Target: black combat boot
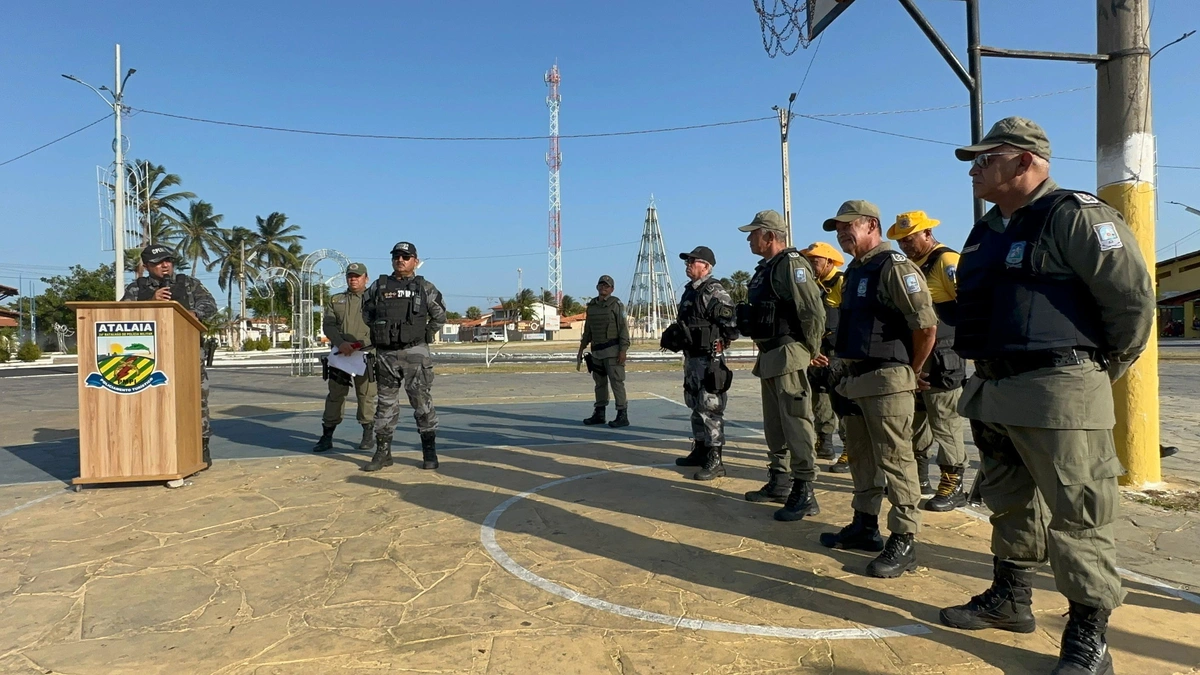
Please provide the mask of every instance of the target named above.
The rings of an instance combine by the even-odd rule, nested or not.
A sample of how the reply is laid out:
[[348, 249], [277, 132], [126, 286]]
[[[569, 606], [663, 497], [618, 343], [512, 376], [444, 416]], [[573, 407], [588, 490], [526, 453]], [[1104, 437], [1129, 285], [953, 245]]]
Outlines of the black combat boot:
[[780, 503], [786, 503], [791, 490], [791, 481], [786, 473], [772, 471], [766, 484], [757, 490], [745, 493], [744, 497], [747, 501], [759, 503], [771, 502]]
[[363, 450], [371, 449], [374, 445], [374, 424], [363, 424], [363, 434], [358, 449]]
[[323, 426], [322, 434], [318, 441], [311, 450], [316, 453], [324, 452], [333, 448], [333, 435], [337, 426]]
[[202, 439], [202, 461], [205, 466], [202, 470], [206, 470], [212, 466], [212, 463], [210, 449], [210, 439], [206, 437]]
[[1035, 572], [1031, 569], [1021, 568], [993, 557], [993, 581], [991, 586], [981, 594], [973, 597], [967, 604], [941, 609], [940, 620], [944, 625], [965, 630], [975, 630], [994, 628], [1020, 633], [1032, 633], [1036, 630], [1035, 619], [1032, 613], [1032, 583]]
[[867, 576], [882, 578], [893, 578], [898, 577], [907, 571], [914, 570], [917, 566], [917, 560], [915, 546], [915, 536], [910, 533], [892, 533], [887, 540], [883, 552], [866, 567]]
[[917, 456], [917, 471], [919, 483], [920, 494], [927, 497], [935, 495], [929, 476], [930, 470], [930, 464], [927, 457]]
[[594, 409], [592, 416], [582, 421], [584, 425], [597, 425], [605, 423], [605, 408], [597, 406]]
[[1070, 600], [1067, 623], [1061, 642], [1059, 662], [1050, 675], [1112, 675], [1114, 671], [1113, 661], [1107, 646], [1105, 635], [1111, 611], [1092, 607]]
[[924, 503], [923, 508], [928, 511], [943, 512], [954, 510], [967, 504], [967, 497], [963, 488], [965, 467], [941, 466], [941, 478], [935, 495]]
[[774, 520], [787, 522], [800, 520], [807, 516], [815, 516], [821, 512], [815, 496], [811, 482], [798, 479], [794, 479], [790, 493], [783, 507], [774, 513]]
[[829, 460], [836, 459], [838, 455], [834, 446], [832, 434], [822, 433], [818, 433], [815, 449], [817, 459]]
[[843, 451], [835, 463], [827, 467], [827, 471], [835, 473], [850, 473], [849, 458], [844, 448]]
[[707, 446], [707, 451], [704, 464], [702, 468], [694, 474], [693, 479], [700, 481], [710, 481], [720, 477], [726, 476], [726, 471], [723, 463], [722, 446]]
[[626, 409], [618, 409], [616, 418], [612, 421], [608, 423], [608, 427], [615, 428], [626, 427], [630, 425]]
[[707, 445], [703, 442], [694, 440], [692, 445], [692, 449], [686, 457], [674, 459], [676, 466], [690, 467], [697, 466], [704, 466], [708, 451]]
[[376, 436], [376, 450], [372, 459], [361, 470], [371, 472], [378, 471], [385, 467], [392, 466], [393, 462], [391, 454], [391, 447], [392, 436]]
[[438, 459], [436, 453], [436, 431], [429, 431], [420, 433], [423, 458], [422, 469], [429, 470], [437, 469], [439, 465]]
[[884, 541], [879, 532], [878, 521], [878, 516], [855, 510], [852, 522], [836, 533], [827, 532], [820, 534], [819, 540], [822, 545], [830, 548], [853, 549], [862, 550], [870, 552], [878, 552], [884, 550]]

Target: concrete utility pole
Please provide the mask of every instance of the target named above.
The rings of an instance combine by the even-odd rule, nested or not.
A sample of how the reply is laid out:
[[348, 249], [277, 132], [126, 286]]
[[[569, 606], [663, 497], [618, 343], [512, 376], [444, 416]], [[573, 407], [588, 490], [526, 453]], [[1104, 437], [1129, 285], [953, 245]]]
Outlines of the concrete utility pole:
[[[1155, 269], [1156, 171], [1155, 140], [1153, 136], [1150, 91], [1149, 0], [1097, 0], [1097, 52], [1109, 58], [1097, 66], [1097, 183], [1099, 197], [1120, 211], [1133, 232], [1151, 275]], [[1145, 352], [1113, 388], [1117, 421], [1114, 433], [1118, 453], [1127, 471], [1121, 482], [1128, 485], [1140, 486], [1161, 481], [1159, 407], [1158, 343], [1156, 333], [1151, 331], [1150, 342]]]
[[245, 259], [246, 253], [244, 239], [241, 243], [241, 251], [239, 263], [239, 311], [238, 334], [239, 338], [238, 349], [242, 349], [245, 342], [246, 312], [245, 295]]
[[775, 109], [778, 113], [780, 125], [783, 197], [783, 214], [785, 223], [787, 227], [786, 238], [786, 245], [790, 248], [793, 244], [791, 214], [791, 201], [788, 139], [792, 105], [796, 97], [796, 93], [792, 93], [789, 98], [788, 106], [786, 110], [776, 106]]

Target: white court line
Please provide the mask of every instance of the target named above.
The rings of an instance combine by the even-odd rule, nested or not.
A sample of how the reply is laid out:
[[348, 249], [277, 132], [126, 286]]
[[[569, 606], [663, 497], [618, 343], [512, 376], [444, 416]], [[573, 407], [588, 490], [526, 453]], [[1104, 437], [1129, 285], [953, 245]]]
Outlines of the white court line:
[[[765, 435], [763, 431], [731, 420], [724, 420], [726, 424], [742, 428], [750, 431], [758, 436], [763, 436]], [[688, 406], [684, 403], [675, 400], [652, 392], [643, 392], [655, 397], [675, 404], [682, 407], [687, 408]]]
[[932, 631], [921, 623], [886, 628], [811, 629], [721, 622], [667, 615], [613, 603], [582, 594], [539, 576], [514, 561], [497, 543], [495, 526], [501, 515], [514, 504], [534, 494], [565, 483], [612, 473], [676, 466], [672, 463], [622, 467], [597, 471], [555, 480], [538, 486], [509, 498], [490, 512], [483, 522], [480, 538], [484, 548], [493, 559], [516, 577], [542, 590], [583, 606], [639, 620], [685, 629], [702, 630], [780, 638], [837, 640], [890, 638], [926, 634]]
[[54, 493], [37, 498], [6, 510], [0, 513], [0, 518], [2, 518], [17, 512], [34, 505], [65, 493]]
[[[1200, 596], [1189, 592], [1164, 582], [1121, 567], [1116, 567], [1117, 572], [1123, 577], [1129, 580], [1153, 586], [1172, 596], [1200, 605]], [[985, 522], [991, 522], [987, 515], [966, 507], [961, 507], [956, 510], [969, 516]]]

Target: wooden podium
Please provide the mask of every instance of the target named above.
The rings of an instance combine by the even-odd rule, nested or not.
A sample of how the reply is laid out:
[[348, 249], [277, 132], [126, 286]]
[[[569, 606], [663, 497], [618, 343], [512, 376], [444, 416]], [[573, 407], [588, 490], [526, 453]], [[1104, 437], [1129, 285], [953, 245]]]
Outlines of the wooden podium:
[[201, 339], [203, 324], [175, 301], [143, 301], [139, 302], [73, 302], [67, 304], [76, 311], [77, 320], [80, 451], [80, 476], [72, 482], [77, 485], [147, 481], [165, 481], [183, 478], [203, 469], [202, 456], [200, 389]]

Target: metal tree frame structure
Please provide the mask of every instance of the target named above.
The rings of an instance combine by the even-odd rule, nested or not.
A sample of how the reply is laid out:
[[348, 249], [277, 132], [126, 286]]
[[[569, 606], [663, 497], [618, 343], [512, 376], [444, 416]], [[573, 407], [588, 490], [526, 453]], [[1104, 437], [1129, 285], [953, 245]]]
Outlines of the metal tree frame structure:
[[630, 336], [635, 339], [658, 339], [664, 329], [675, 321], [677, 305], [669, 269], [665, 246], [654, 201], [652, 196], [647, 212], [627, 306]]

